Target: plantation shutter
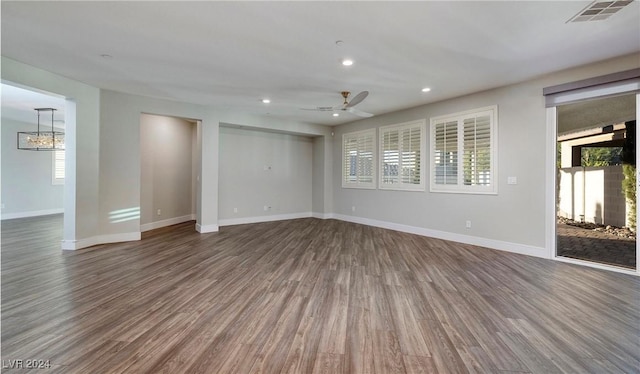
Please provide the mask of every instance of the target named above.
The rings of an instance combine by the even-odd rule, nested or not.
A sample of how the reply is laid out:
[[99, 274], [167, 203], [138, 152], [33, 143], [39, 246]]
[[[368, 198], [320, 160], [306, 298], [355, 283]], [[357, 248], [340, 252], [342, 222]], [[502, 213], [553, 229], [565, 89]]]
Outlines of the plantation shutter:
[[373, 163], [374, 141], [373, 136], [363, 134], [358, 139], [358, 168], [357, 172], [358, 176], [358, 184], [362, 185], [373, 184]]
[[493, 194], [497, 194], [496, 171], [497, 152], [495, 143], [497, 136], [497, 106], [492, 106], [431, 119], [431, 173], [432, 177], [430, 190], [436, 192], [447, 192]]
[[400, 165], [399, 142], [399, 132], [396, 130], [387, 130], [385, 131], [381, 130], [382, 144], [382, 171], [383, 175], [382, 184], [390, 184], [399, 183], [399, 169]]
[[434, 163], [434, 180], [436, 185], [454, 185], [458, 184], [458, 121], [443, 121], [435, 124], [435, 130], [433, 135], [434, 139], [434, 148], [432, 156]]
[[375, 148], [374, 143], [375, 133], [375, 129], [360, 132], [343, 134], [343, 180], [342, 187], [367, 188], [375, 188]]
[[64, 179], [65, 177], [65, 151], [63, 151], [57, 150], [59, 151], [54, 151], [54, 179]]
[[491, 119], [489, 113], [464, 119], [463, 140], [463, 181], [464, 185], [474, 185], [487, 186], [491, 184]]
[[381, 168], [382, 174], [380, 188], [395, 189], [421, 190], [424, 189], [424, 181], [422, 167], [423, 145], [423, 134], [426, 129], [426, 125], [425, 121], [417, 121], [408, 123], [383, 127], [380, 128]]
[[344, 145], [343, 156], [343, 183], [353, 183], [357, 182], [357, 157], [358, 151], [356, 138], [349, 138], [344, 140], [343, 145]]

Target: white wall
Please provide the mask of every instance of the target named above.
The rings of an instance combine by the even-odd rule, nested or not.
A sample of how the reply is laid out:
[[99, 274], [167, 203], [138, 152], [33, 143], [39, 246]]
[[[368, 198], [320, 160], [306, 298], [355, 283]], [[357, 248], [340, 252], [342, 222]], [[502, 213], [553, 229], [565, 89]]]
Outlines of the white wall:
[[202, 232], [218, 231], [219, 178], [219, 124], [240, 124], [246, 128], [265, 129], [315, 136], [329, 136], [330, 130], [324, 126], [290, 122], [269, 117], [261, 117], [194, 104], [177, 102], [121, 93], [102, 89], [100, 99], [100, 200], [100, 229], [103, 235], [129, 237], [140, 230], [140, 216], [132, 216], [130, 220], [112, 219], [113, 212], [141, 207], [140, 194], [140, 115], [143, 113], [200, 120], [198, 130], [199, 137], [197, 147], [198, 152], [199, 182], [197, 195], [196, 227]]
[[584, 220], [588, 222], [621, 227], [627, 225], [627, 212], [626, 199], [622, 189], [622, 184], [624, 177], [622, 165], [614, 165], [599, 167], [573, 167], [559, 169], [558, 177], [559, 191], [559, 200], [558, 215], [574, 220], [579, 221], [584, 214]]
[[[372, 118], [337, 127], [333, 138], [329, 127], [284, 121], [277, 118], [254, 116], [235, 111], [102, 90], [2, 57], [2, 79], [17, 84], [59, 94], [72, 100], [78, 111], [66, 111], [67, 170], [75, 180], [65, 186], [65, 211], [70, 203], [75, 221], [67, 225], [69, 215], [65, 214], [65, 240], [77, 243], [76, 248], [108, 241], [129, 240], [139, 237], [140, 215], [116, 222], [109, 215], [119, 211], [140, 209], [140, 113], [149, 113], [202, 120], [198, 128], [199, 176], [197, 221], [201, 231], [216, 231], [218, 223], [219, 125], [224, 123], [324, 137], [325, 167], [323, 199], [313, 199], [316, 206], [323, 205], [341, 217], [352, 217], [393, 223], [429, 230], [433, 234], [448, 233], [458, 237], [488, 239], [488, 246], [513, 243], [529, 254], [540, 254], [545, 243], [545, 192], [546, 184], [544, 159], [547, 151], [555, 153], [555, 149], [545, 150], [546, 115], [542, 93], [543, 87], [640, 67], [640, 56], [636, 54], [553, 74], [531, 81]], [[371, 190], [348, 190], [340, 188], [341, 135], [345, 132], [436, 116], [495, 104], [499, 105], [499, 150], [498, 169], [499, 183], [497, 196], [461, 195]], [[506, 185], [506, 176], [518, 176], [518, 185]], [[464, 229], [464, 220], [473, 220], [472, 229]], [[351, 205], [357, 206], [356, 215], [351, 212]], [[313, 184], [321, 182], [316, 177]]]
[[141, 185], [141, 199], [140, 220], [142, 231], [191, 220], [195, 212], [195, 196], [194, 191], [195, 179], [193, 175], [193, 158], [196, 130], [194, 122], [179, 118], [146, 114], [142, 114], [140, 118]]
[[307, 137], [255, 130], [251, 130], [229, 127], [220, 127], [219, 215], [220, 225], [255, 222], [267, 219], [310, 216], [312, 208], [312, 198], [313, 140]]
[[52, 185], [52, 161], [53, 151], [29, 151], [17, 149], [16, 140], [18, 131], [36, 131], [38, 126], [34, 123], [30, 124], [9, 119], [1, 118], [1, 157], [2, 183], [1, 200], [4, 205], [2, 212], [2, 219], [14, 218], [45, 214], [61, 213], [63, 209], [63, 201], [64, 185]]
[[[498, 141], [498, 195], [447, 194], [441, 193], [392, 191], [345, 189], [341, 188], [341, 143], [336, 140], [333, 147], [333, 189], [334, 213], [340, 217], [356, 221], [402, 225], [415, 231], [451, 239], [547, 257], [549, 252], [545, 247], [545, 186], [553, 181], [545, 181], [545, 152], [556, 152], [555, 148], [551, 150], [545, 150], [546, 113], [542, 91], [545, 87], [639, 67], [639, 54], [616, 59], [553, 74], [530, 81], [371, 118], [340, 126], [335, 129], [335, 139], [341, 139], [343, 133], [422, 119], [428, 120], [432, 117], [498, 104], [499, 118]], [[508, 176], [517, 176], [518, 185], [506, 185]], [[464, 228], [467, 220], [473, 221], [470, 229]], [[427, 153], [426, 162], [428, 166], [431, 158]], [[351, 211], [352, 206], [356, 206], [356, 212]]]
[[[199, 181], [196, 191], [196, 227], [202, 232], [216, 231], [218, 226], [218, 128], [220, 123], [240, 124], [248, 127], [263, 128], [309, 136], [329, 137], [330, 129], [324, 126], [251, 115], [236, 111], [102, 90], [7, 58], [2, 56], [2, 79], [8, 83], [30, 89], [56, 94], [67, 98], [65, 111], [66, 153], [65, 217], [63, 248], [76, 249], [102, 243], [129, 240], [135, 240], [140, 237], [140, 179], [140, 113], [148, 113], [200, 120], [197, 127], [196, 166]], [[325, 191], [324, 205], [329, 203], [330, 191]], [[329, 178], [325, 178], [324, 184], [331, 183]], [[325, 170], [331, 166], [325, 161]]]

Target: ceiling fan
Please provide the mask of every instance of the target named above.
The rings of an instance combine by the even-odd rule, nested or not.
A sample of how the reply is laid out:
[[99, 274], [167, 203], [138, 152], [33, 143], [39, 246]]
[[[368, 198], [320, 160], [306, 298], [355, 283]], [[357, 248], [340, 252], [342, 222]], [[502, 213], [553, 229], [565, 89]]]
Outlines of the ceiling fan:
[[369, 92], [365, 91], [360, 92], [349, 101], [347, 100], [350, 94], [350, 91], [342, 91], [341, 94], [344, 100], [343, 104], [331, 107], [317, 107], [312, 109], [300, 108], [304, 110], [321, 111], [331, 112], [342, 111], [346, 112], [362, 117], [371, 117], [374, 115], [354, 108], [354, 106], [358, 104], [364, 100], [368, 96]]

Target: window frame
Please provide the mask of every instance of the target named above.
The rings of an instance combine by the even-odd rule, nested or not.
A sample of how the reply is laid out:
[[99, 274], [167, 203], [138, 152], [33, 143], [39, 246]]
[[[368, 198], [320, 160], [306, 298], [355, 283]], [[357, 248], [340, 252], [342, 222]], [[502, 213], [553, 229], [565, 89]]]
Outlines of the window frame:
[[[498, 195], [498, 105], [488, 106], [430, 118], [430, 126], [429, 130], [430, 138], [429, 152], [430, 158], [429, 164], [430, 174], [430, 192], [439, 193], [453, 193], [494, 195]], [[490, 186], [476, 185], [466, 185], [463, 183], [464, 173], [463, 167], [464, 145], [464, 120], [482, 115], [487, 112], [490, 117], [490, 141]], [[457, 184], [436, 184], [435, 174], [436, 170], [435, 144], [436, 140], [435, 133], [437, 123], [457, 122], [456, 128], [457, 138], [457, 162], [458, 168], [456, 177], [457, 179]]]
[[57, 178], [56, 173], [57, 168], [58, 158], [56, 157], [58, 152], [62, 152], [63, 156], [64, 155], [61, 161], [62, 163], [63, 170], [65, 173], [65, 177], [66, 175], [66, 165], [65, 163], [66, 159], [66, 155], [64, 150], [55, 150], [51, 152], [52, 156], [52, 185], [64, 185], [65, 181], [64, 177], [60, 178]]
[[[377, 163], [376, 128], [370, 129], [346, 133], [345, 132], [342, 136], [341, 182], [342, 188], [367, 189], [376, 189], [376, 167]], [[348, 182], [345, 177], [346, 175], [346, 140], [362, 138], [363, 137], [371, 137], [371, 141], [372, 147], [371, 151], [372, 155], [372, 163], [371, 168], [372, 174], [370, 183], [358, 181], [360, 175], [356, 175], [356, 182]], [[359, 154], [356, 160], [356, 165], [359, 165]]]
[[[425, 155], [427, 150], [426, 143], [426, 119], [420, 119], [411, 121], [380, 127], [378, 136], [379, 156], [378, 164], [379, 170], [378, 188], [382, 190], [419, 191], [426, 191], [425, 168]], [[420, 184], [398, 182], [400, 183], [384, 183], [384, 136], [386, 132], [397, 130], [399, 139], [402, 131], [414, 128], [420, 127], [419, 149], [420, 151], [419, 163], [420, 161]], [[399, 140], [398, 147], [398, 164], [402, 164], [401, 144]], [[399, 176], [401, 172], [399, 169]]]

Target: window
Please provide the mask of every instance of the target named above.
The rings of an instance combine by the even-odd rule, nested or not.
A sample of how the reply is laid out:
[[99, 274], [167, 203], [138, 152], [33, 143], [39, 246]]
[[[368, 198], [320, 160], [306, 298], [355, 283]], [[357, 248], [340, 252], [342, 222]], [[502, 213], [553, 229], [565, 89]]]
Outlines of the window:
[[65, 150], [52, 151], [52, 184], [57, 185], [64, 184], [65, 174]]
[[496, 165], [497, 155], [496, 143], [497, 135], [497, 106], [493, 106], [460, 113], [438, 117], [431, 119], [431, 185], [430, 191], [435, 192], [485, 193], [493, 194], [497, 193]]
[[425, 187], [423, 167], [424, 162], [425, 144], [423, 140], [426, 129], [426, 120], [420, 120], [380, 128], [380, 189], [387, 189], [424, 191]]
[[375, 152], [374, 141], [376, 133], [375, 129], [349, 133], [343, 135], [343, 154], [342, 187], [347, 188], [375, 188]]

